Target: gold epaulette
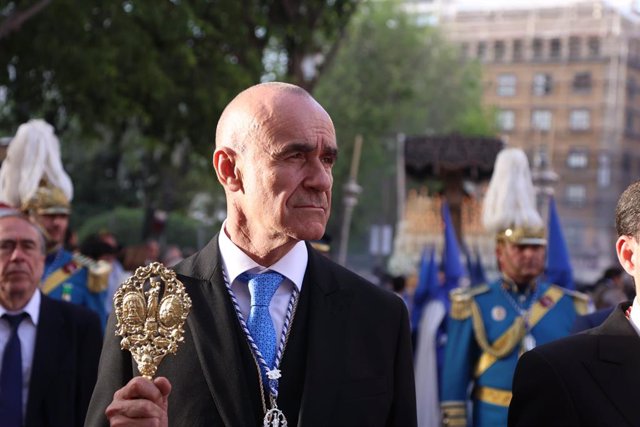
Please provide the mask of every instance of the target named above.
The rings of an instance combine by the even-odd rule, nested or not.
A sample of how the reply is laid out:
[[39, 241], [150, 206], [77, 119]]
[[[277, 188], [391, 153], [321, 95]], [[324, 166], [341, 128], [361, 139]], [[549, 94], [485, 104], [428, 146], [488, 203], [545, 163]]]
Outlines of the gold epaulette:
[[450, 314], [451, 318], [458, 320], [463, 320], [471, 316], [472, 311], [471, 306], [472, 299], [477, 295], [487, 292], [489, 289], [489, 285], [481, 285], [469, 288], [457, 288], [451, 291], [449, 296], [451, 301], [451, 312]]
[[466, 406], [466, 401], [448, 401], [441, 403], [442, 425], [446, 427], [466, 427], [467, 423]]
[[73, 261], [77, 263], [80, 266], [88, 269], [88, 277], [87, 286], [90, 292], [96, 293], [101, 292], [107, 289], [109, 276], [111, 272], [111, 265], [107, 261], [101, 260], [96, 261], [86, 256], [79, 253], [73, 253]]
[[557, 285], [551, 285], [558, 287], [567, 295], [573, 298], [575, 308], [578, 315], [583, 315], [591, 313], [592, 303], [590, 298], [587, 294], [577, 291], [571, 290], [561, 287]]

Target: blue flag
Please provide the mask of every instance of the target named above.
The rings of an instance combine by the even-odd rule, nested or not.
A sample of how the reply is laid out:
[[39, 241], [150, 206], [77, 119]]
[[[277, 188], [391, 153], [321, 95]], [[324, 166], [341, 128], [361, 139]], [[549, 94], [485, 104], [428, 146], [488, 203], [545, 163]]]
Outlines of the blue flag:
[[444, 223], [444, 251], [442, 263], [445, 279], [444, 287], [447, 295], [452, 290], [458, 286], [460, 278], [463, 276], [464, 272], [462, 264], [460, 260], [460, 251], [456, 234], [451, 219], [448, 205], [445, 201], [442, 205], [442, 216]]
[[470, 250], [466, 250], [466, 261], [469, 278], [471, 286], [476, 286], [481, 284], [486, 283], [486, 278], [481, 258], [479, 252], [476, 250], [474, 251], [475, 255], [475, 260], [474, 260]]
[[435, 273], [436, 281], [435, 287], [437, 287], [437, 272], [435, 266], [435, 251], [433, 247], [428, 247], [423, 250], [421, 258], [417, 285], [414, 293], [413, 300], [411, 318], [411, 326], [413, 333], [417, 330], [422, 314], [424, 307], [428, 301], [433, 295], [434, 284], [430, 282]]
[[487, 283], [486, 275], [484, 269], [479, 251], [476, 251], [476, 258], [474, 266], [473, 265], [474, 270], [473, 274], [472, 285], [478, 285], [482, 284]]
[[559, 218], [557, 212], [554, 198], [550, 196], [549, 206], [548, 233], [546, 271], [546, 277], [548, 281], [571, 290], [575, 289], [569, 255], [565, 240], [562, 231]]

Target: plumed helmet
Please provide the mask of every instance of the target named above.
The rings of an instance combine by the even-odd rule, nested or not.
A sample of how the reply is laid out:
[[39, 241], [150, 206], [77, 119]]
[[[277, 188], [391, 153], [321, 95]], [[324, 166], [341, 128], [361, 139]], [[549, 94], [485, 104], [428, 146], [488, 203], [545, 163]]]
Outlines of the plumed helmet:
[[15, 136], [9, 145], [7, 156], [0, 169], [0, 201], [29, 213], [46, 214], [60, 213], [65, 214], [70, 214], [70, 205], [73, 195], [73, 186], [70, 178], [62, 166], [59, 141], [55, 135], [53, 127], [41, 119], [34, 119], [20, 126]]
[[485, 229], [490, 232], [495, 234], [497, 241], [503, 241], [518, 244], [525, 244], [546, 245], [546, 233], [543, 221], [536, 208], [535, 195], [528, 160], [525, 153], [521, 149], [515, 148], [506, 148], [499, 153], [496, 159], [493, 174], [484, 198], [482, 218]]

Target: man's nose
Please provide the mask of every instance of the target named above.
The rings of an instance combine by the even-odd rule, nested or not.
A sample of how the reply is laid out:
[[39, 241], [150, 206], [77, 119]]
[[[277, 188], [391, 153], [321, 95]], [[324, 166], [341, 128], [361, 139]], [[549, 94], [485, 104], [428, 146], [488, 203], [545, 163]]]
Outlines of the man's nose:
[[19, 245], [17, 245], [13, 250], [11, 254], [11, 260], [14, 261], [24, 260], [25, 258], [25, 252], [23, 248]]
[[318, 158], [309, 163], [309, 168], [308, 175], [305, 181], [306, 185], [318, 191], [326, 191], [330, 190], [333, 182], [332, 171]]

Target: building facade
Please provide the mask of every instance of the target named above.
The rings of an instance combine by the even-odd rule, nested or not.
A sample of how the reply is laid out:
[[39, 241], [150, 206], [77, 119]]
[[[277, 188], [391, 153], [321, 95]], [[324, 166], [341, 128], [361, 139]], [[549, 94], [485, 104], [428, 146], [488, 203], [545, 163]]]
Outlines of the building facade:
[[574, 277], [577, 282], [590, 283], [599, 277], [604, 269], [616, 262], [614, 248], [615, 237], [614, 214], [616, 200], [627, 185], [640, 177], [640, 16], [631, 6], [623, 7], [604, 1], [560, 2], [541, 7], [498, 7], [484, 10], [452, 7], [437, 20], [449, 38], [460, 46], [461, 55], [466, 59], [478, 61], [482, 68], [485, 104], [494, 109], [501, 136], [508, 146], [523, 148], [527, 152], [535, 174], [547, 164], [557, 175], [557, 180], [552, 185], [574, 269]]

